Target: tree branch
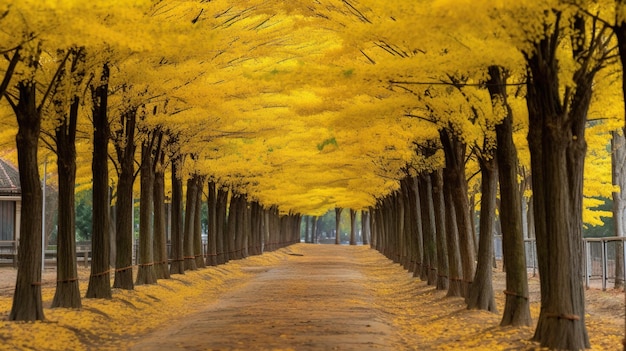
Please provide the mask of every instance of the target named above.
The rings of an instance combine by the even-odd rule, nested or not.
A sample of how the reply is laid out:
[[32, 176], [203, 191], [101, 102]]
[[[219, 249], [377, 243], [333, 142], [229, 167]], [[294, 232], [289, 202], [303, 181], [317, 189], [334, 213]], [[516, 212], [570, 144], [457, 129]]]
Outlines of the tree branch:
[[37, 109], [38, 113], [40, 113], [44, 105], [54, 86], [56, 86], [58, 80], [63, 70], [63, 67], [69, 58], [70, 55], [72, 54], [73, 50], [68, 50], [68, 51], [61, 63], [59, 65], [55, 74], [50, 82]]
[[20, 51], [21, 47], [17, 47], [11, 59], [7, 69], [4, 76], [2, 83], [0, 83], [0, 98], [3, 96], [8, 86], [14, 72], [16, 66], [20, 58]]

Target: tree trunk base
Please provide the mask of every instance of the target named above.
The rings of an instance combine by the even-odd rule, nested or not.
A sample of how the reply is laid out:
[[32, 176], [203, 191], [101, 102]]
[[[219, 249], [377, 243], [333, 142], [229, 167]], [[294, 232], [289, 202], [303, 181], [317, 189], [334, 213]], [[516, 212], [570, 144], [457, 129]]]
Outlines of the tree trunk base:
[[194, 257], [190, 257], [192, 258], [185, 258], [184, 261], [184, 270], [197, 270], [196, 262]]
[[529, 302], [527, 297], [518, 296], [510, 294], [506, 294], [505, 308], [501, 322], [499, 326], [511, 326], [515, 327], [524, 326], [532, 326], [532, 321], [529, 309]]
[[416, 262], [414, 265], [413, 270], [413, 277], [416, 278], [420, 278], [421, 272], [421, 264]]
[[581, 350], [590, 348], [590, 344], [587, 331], [584, 325], [584, 317], [563, 315], [555, 316], [550, 315], [548, 318], [548, 313], [541, 312], [538, 323], [532, 340], [540, 343], [541, 347], [546, 347], [550, 349], [565, 350]]
[[86, 298], [98, 298], [111, 299], [112, 295], [110, 283], [110, 273], [106, 272], [105, 274], [95, 275], [91, 275], [89, 280]]
[[402, 263], [403, 267], [406, 271], [411, 272], [412, 266], [411, 261], [409, 256], [405, 256], [402, 261], [403, 261]]
[[167, 261], [155, 264], [156, 279], [170, 279], [170, 276], [169, 269]]
[[81, 299], [78, 280], [71, 280], [67, 281], [58, 281], [54, 297], [51, 306], [53, 308], [75, 308], [77, 309], [82, 307]]
[[493, 289], [490, 287], [480, 287], [475, 286], [471, 292], [470, 290], [470, 295], [468, 299], [467, 308], [470, 310], [483, 310], [494, 313], [498, 313], [494, 298]]
[[461, 279], [455, 278], [457, 279], [449, 279], [449, 284], [448, 291], [446, 297], [463, 297], [463, 283]]
[[436, 286], [436, 290], [445, 290], [449, 289], [449, 281], [447, 277], [442, 275], [438, 275], [437, 278]]
[[156, 272], [153, 265], [140, 265], [138, 269], [137, 279], [136, 280], [135, 285], [143, 285], [156, 284], [157, 282]]
[[209, 255], [207, 258], [206, 262], [206, 266], [217, 266], [218, 264], [217, 255]]
[[424, 281], [428, 281], [429, 273], [429, 267], [423, 264], [422, 264], [421, 268], [422, 268], [420, 273], [419, 274], [420, 280]]
[[173, 261], [170, 266], [170, 275], [179, 274], [184, 274], [185, 269], [184, 268], [184, 263], [181, 259], [181, 261]]
[[134, 289], [132, 267], [122, 270], [116, 270], [113, 288], [117, 288], [121, 289], [132, 290]]
[[200, 255], [195, 258], [196, 267], [199, 269], [206, 268], [205, 260], [204, 259], [202, 255]]
[[[20, 272], [18, 269], [18, 277], [14, 297], [12, 308], [9, 316], [9, 320], [14, 321], [29, 321], [44, 320], [45, 318], [43, 311], [41, 292], [41, 285], [33, 284], [30, 281], [19, 276]], [[23, 298], [19, 299], [15, 298], [15, 296], [22, 296]]]
[[428, 272], [427, 283], [427, 285], [436, 285], [437, 283], [438, 276], [437, 273], [437, 269], [433, 267], [431, 267]]

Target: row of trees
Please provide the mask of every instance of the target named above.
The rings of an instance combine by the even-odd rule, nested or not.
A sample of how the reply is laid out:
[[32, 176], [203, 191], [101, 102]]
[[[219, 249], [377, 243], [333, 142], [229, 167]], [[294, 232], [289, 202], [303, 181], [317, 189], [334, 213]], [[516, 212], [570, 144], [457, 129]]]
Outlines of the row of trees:
[[[56, 155], [58, 178], [57, 286], [52, 306], [76, 308], [81, 306], [78, 284], [75, 250], [75, 193], [77, 176], [89, 175], [93, 195], [92, 244], [92, 266], [86, 296], [90, 298], [111, 298], [111, 274], [114, 288], [132, 289], [135, 284], [151, 284], [172, 274], [182, 274], [186, 270], [217, 264], [278, 248], [298, 240], [299, 216], [280, 212], [276, 206], [263, 206], [235, 187], [239, 174], [217, 185], [214, 180], [208, 181], [209, 216], [212, 220], [209, 232], [209, 254], [206, 259], [201, 255], [200, 212], [207, 174], [197, 165], [198, 151], [182, 149], [193, 130], [177, 130], [175, 121], [170, 127], [154, 119], [148, 121], [147, 116], [169, 116], [185, 109], [175, 106], [172, 112], [162, 112], [174, 104], [147, 80], [133, 80], [132, 71], [125, 71], [126, 76], [116, 74], [122, 66], [139, 68], [138, 61], [131, 55], [140, 51], [124, 38], [107, 38], [104, 43], [98, 41], [102, 31], [113, 37], [128, 30], [122, 26], [141, 23], [162, 9], [141, 3], [121, 4], [93, 3], [84, 11], [80, 4], [8, 3], [0, 19], [11, 35], [3, 39], [3, 53], [8, 61], [0, 87], [0, 95], [13, 111], [17, 125], [16, 147], [23, 197], [23, 203], [18, 272], [13, 304], [9, 318], [13, 320], [44, 320], [41, 297], [41, 228], [42, 195], [40, 186], [39, 163], [40, 141]], [[132, 248], [133, 236], [133, 204], [135, 183], [139, 186], [140, 211], [139, 260], [137, 279], [133, 280]], [[68, 46], [63, 42], [74, 29], [60, 24], [83, 15], [93, 19], [98, 33], [89, 31]], [[170, 201], [173, 213], [171, 255], [167, 254], [165, 234], [166, 168], [171, 171]], [[112, 199], [115, 204], [114, 220], [109, 217]], [[110, 262], [110, 246], [115, 248], [115, 262]], [[184, 86], [193, 78], [181, 76]], [[183, 197], [186, 179], [186, 202]], [[232, 13], [245, 10], [231, 8]]]
[[[283, 226], [296, 229], [299, 214], [319, 215], [332, 208], [370, 209], [373, 244], [438, 286], [445, 286], [445, 263], [451, 294], [466, 296], [470, 305], [492, 310], [492, 293], [489, 288], [490, 246], [498, 181], [508, 292], [503, 323], [528, 324], [517, 167], [531, 170], [533, 208], [542, 291], [542, 308], [535, 337], [544, 347], [578, 349], [590, 346], [585, 330], [580, 248], [584, 212], [583, 178], [589, 116], [612, 131], [624, 125], [623, 94], [617, 93], [624, 45], [625, 7], [621, 1], [519, 1], [512, 3], [438, 1], [428, 2], [332, 1], [312, 3], [305, 1], [209, 1], [63, 2], [22, 0], [0, 5], [0, 51], [5, 58], [0, 89], [2, 115], [7, 127], [3, 141], [14, 135], [23, 193], [20, 263], [12, 319], [41, 319], [40, 269], [36, 263], [41, 257], [39, 168], [40, 142], [55, 153], [59, 176], [59, 283], [76, 292], [74, 245], [74, 191], [76, 184], [93, 187], [93, 263], [87, 297], [109, 296], [109, 241], [115, 232], [115, 287], [132, 287], [131, 257], [133, 196], [140, 195], [140, 263], [137, 282], [153, 282], [155, 269], [163, 271], [162, 238], [161, 208], [164, 201], [172, 201], [173, 225], [185, 234], [195, 231], [199, 194], [209, 180], [209, 223], [228, 222], [230, 252], [258, 247], [260, 234], [245, 236], [247, 226], [258, 228], [259, 212], [286, 215]], [[176, 235], [172, 267], [176, 273], [196, 264], [197, 236]], [[480, 241], [475, 243], [471, 234], [467, 173], [480, 175], [481, 203]], [[587, 186], [601, 174], [599, 167], [587, 167], [595, 176], [584, 183], [594, 197], [612, 186]], [[216, 213], [226, 205], [235, 207], [227, 219]], [[185, 220], [181, 212], [184, 182], [187, 186]], [[115, 222], [108, 220], [110, 202], [115, 202]], [[225, 186], [233, 194], [224, 199]], [[212, 217], [212, 195], [217, 199]]]
[[[439, 289], [447, 289], [449, 296], [465, 296], [468, 307], [495, 311], [491, 272], [493, 256], [493, 240], [497, 197], [499, 187], [504, 259], [507, 274], [505, 307], [501, 325], [530, 325], [527, 278], [523, 241], [521, 199], [518, 182], [518, 159], [513, 137], [513, 110], [507, 102], [507, 70], [496, 65], [490, 67], [484, 85], [489, 94], [493, 108], [503, 119], [491, 129], [496, 135], [484, 134], [482, 143], [468, 144], [455, 124], [447, 122], [439, 129], [439, 139], [433, 144], [444, 152], [445, 162], [441, 168], [422, 169], [402, 182], [397, 193], [380, 201], [374, 212], [373, 246]], [[582, 221], [583, 175], [586, 144], [584, 136], [594, 77], [615, 53], [606, 42], [605, 31], [596, 29], [596, 20], [573, 14], [572, 27], [560, 26], [559, 21], [533, 47], [523, 51], [527, 66], [526, 99], [529, 114], [528, 139], [531, 160], [534, 226], [537, 242], [541, 288], [541, 310], [534, 338], [544, 346], [560, 349], [581, 349], [590, 347], [584, 320], [584, 292], [582, 282]], [[481, 182], [479, 241], [474, 240], [467, 189], [466, 164], [468, 150], [472, 152], [480, 170]], [[565, 96], [561, 91], [557, 49], [564, 32], [577, 39], [577, 45], [570, 49], [575, 61], [582, 63], [573, 72]], [[428, 114], [422, 118], [433, 123], [442, 123], [436, 108], [425, 102]], [[456, 90], [466, 90], [466, 81], [451, 75], [447, 83]], [[471, 108], [470, 119], [478, 120], [477, 107], [468, 99]], [[593, 23], [594, 30], [586, 31], [588, 22]], [[558, 19], [568, 12], [555, 11]], [[422, 155], [435, 153], [427, 149]]]

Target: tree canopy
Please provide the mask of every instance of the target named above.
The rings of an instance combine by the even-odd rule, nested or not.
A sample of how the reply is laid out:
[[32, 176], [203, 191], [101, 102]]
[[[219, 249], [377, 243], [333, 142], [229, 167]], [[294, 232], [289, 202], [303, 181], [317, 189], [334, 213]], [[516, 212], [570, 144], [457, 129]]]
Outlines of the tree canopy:
[[[51, 81], [66, 51], [78, 47], [85, 51], [85, 78], [80, 85], [65, 84], [57, 87], [57, 95], [70, 88], [87, 95], [86, 83], [97, 78], [104, 62], [110, 65], [110, 118], [112, 131], [120, 128], [120, 116], [131, 108], [139, 111], [137, 145], [155, 129], [164, 132], [169, 155], [186, 155], [182, 174], [202, 173], [218, 184], [231, 186], [267, 207], [276, 206], [284, 213], [322, 214], [334, 207], [363, 209], [395, 190], [404, 176], [443, 166], [442, 152], [423, 152], [429, 148], [439, 149], [439, 130], [445, 127], [471, 147], [494, 147], [494, 126], [504, 117], [493, 111], [485, 83], [488, 65], [497, 64], [509, 71], [510, 102], [515, 114], [515, 128], [522, 166], [529, 164], [524, 137], [527, 132], [523, 54], [541, 33], [541, 16], [547, 8], [581, 9], [604, 18], [615, 18], [623, 9], [616, 4], [555, 1], [546, 4], [529, 1], [506, 3], [449, 1], [291, 1], [143, 1], [10, 1], [0, 6], [0, 50], [6, 58], [0, 72], [9, 72], [12, 55], [18, 50], [22, 58], [32, 57], [39, 65], [18, 64], [10, 78], [11, 83], [31, 74], [39, 81]], [[619, 95], [620, 69], [616, 66], [602, 72], [589, 117], [597, 121], [589, 132], [590, 158], [587, 169], [595, 175], [585, 186], [589, 197], [611, 193], [606, 150], [609, 132], [619, 126], [623, 104]], [[88, 118], [79, 119], [78, 185], [90, 186], [91, 124]], [[0, 135], [5, 149], [11, 149], [17, 126], [4, 97], [0, 105], [3, 131]], [[44, 101], [43, 138], [52, 134], [57, 122], [52, 101]], [[585, 221], [594, 225], [604, 213], [585, 212]], [[561, 70], [572, 70], [576, 62], [563, 55]], [[80, 108], [89, 112], [91, 99], [84, 99]], [[590, 199], [587, 208], [598, 205]], [[564, 90], [570, 82], [562, 81]]]

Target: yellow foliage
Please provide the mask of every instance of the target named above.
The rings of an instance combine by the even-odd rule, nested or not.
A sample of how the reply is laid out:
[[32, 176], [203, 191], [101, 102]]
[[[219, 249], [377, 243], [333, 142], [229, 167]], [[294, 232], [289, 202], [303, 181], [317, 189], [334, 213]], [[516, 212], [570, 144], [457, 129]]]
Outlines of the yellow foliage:
[[[278, 205], [283, 212], [322, 213], [337, 206], [364, 208], [398, 188], [398, 180], [409, 174], [437, 169], [443, 165], [441, 151], [433, 158], [420, 155], [420, 146], [438, 146], [439, 128], [447, 128], [469, 146], [492, 151], [495, 141], [493, 127], [503, 118], [502, 109], [494, 109], [484, 85], [489, 65], [503, 66], [510, 76], [509, 101], [514, 114], [515, 141], [521, 166], [528, 170], [530, 161], [526, 140], [528, 120], [524, 96], [524, 56], [529, 42], [540, 35], [546, 8], [557, 6], [569, 15], [576, 9], [554, 0], [546, 2], [524, 1], [387, 1], [363, 0], [353, 4], [335, 0], [322, 3], [220, 0], [205, 2], [183, 0], [151, 1], [56, 1], [12, 0], [0, 6], [0, 25], [8, 30], [0, 31], [0, 52], [23, 42], [24, 56], [41, 51], [39, 70], [31, 72], [21, 63], [14, 81], [33, 73], [40, 82], [50, 82], [65, 50], [82, 46], [87, 54], [86, 75], [97, 80], [104, 61], [111, 65], [109, 112], [112, 131], [120, 129], [120, 115], [129, 109], [139, 110], [137, 144], [155, 127], [178, 139], [178, 146], [168, 154], [196, 154], [196, 161], [184, 164], [183, 175], [200, 172], [221, 184], [236, 187], [267, 206]], [[600, 139], [623, 119], [623, 103], [619, 88], [621, 69], [612, 66], [599, 74], [589, 119], [607, 119], [588, 131], [590, 150], [587, 171], [597, 175], [585, 183], [587, 196], [605, 195], [607, 188], [607, 157], [599, 152]], [[64, 81], [58, 94], [83, 94], [79, 120], [78, 181], [82, 190], [90, 185], [91, 134], [91, 103], [85, 81], [77, 88]], [[0, 135], [0, 144], [11, 150], [16, 124], [5, 98], [0, 103], [0, 121], [7, 126]], [[615, 18], [616, 8], [586, 1], [584, 5], [607, 20]], [[568, 56], [561, 57], [563, 92], [577, 63]], [[47, 105], [43, 131], [50, 135], [57, 124], [53, 107]], [[594, 223], [604, 214], [585, 210], [585, 222]], [[111, 167], [111, 184], [116, 184], [115, 173]]]

